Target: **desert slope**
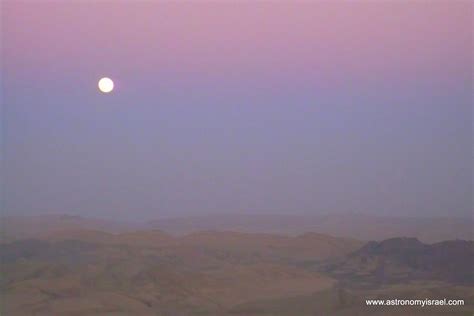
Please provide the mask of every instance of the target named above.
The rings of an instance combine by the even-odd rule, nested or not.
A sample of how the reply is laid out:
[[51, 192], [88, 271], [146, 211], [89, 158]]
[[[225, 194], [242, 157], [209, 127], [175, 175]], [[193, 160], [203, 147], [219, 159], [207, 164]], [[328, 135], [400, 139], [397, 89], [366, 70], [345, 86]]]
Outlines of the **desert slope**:
[[308, 295], [335, 286], [335, 280], [318, 272], [301, 268], [297, 263], [308, 259], [321, 260], [343, 256], [360, 247], [361, 242], [316, 234], [297, 237], [229, 232], [203, 232], [180, 237], [172, 237], [157, 231], [139, 231], [115, 234], [88, 230], [74, 230], [50, 234], [40, 239], [22, 239], [0, 245], [0, 252], [6, 277], [2, 281], [7, 315], [117, 315], [227, 315], [231, 307], [254, 300], [278, 299], [290, 296]]

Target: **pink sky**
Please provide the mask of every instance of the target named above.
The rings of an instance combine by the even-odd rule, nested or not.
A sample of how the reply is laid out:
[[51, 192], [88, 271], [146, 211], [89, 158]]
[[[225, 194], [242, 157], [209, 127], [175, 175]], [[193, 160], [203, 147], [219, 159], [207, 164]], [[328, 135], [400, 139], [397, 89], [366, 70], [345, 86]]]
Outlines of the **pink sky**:
[[[472, 1], [335, 1], [233, 1], [194, 2], [160, 1], [25, 1], [7, 0], [2, 3], [2, 43], [6, 179], [5, 208], [10, 212], [69, 211], [87, 215], [153, 218], [157, 216], [184, 213], [255, 211], [363, 211], [387, 214], [423, 215], [472, 214], [472, 6]], [[97, 80], [104, 75], [113, 78], [116, 89], [106, 96], [97, 91]]]
[[167, 74], [170, 80], [181, 75], [204, 78], [243, 75], [308, 79], [315, 76], [329, 80], [374, 80], [380, 76], [397, 76], [409, 80], [414, 76], [428, 76], [439, 71], [454, 72], [465, 66], [471, 34], [459, 20], [468, 20], [470, 13], [463, 1], [410, 1], [377, 3], [369, 1], [317, 1], [302, 4], [274, 3], [161, 3], [157, 1], [135, 3], [128, 1], [81, 2], [59, 5], [55, 2], [4, 1], [4, 36], [8, 37], [5, 53], [9, 63], [24, 68], [65, 67], [78, 65], [89, 70], [130, 74], [156, 72]]

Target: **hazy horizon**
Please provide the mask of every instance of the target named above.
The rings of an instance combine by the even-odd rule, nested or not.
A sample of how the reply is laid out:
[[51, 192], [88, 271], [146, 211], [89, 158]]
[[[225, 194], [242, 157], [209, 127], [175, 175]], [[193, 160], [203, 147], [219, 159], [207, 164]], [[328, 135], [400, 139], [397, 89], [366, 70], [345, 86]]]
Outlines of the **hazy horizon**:
[[320, 212], [314, 211], [302, 212], [250, 211], [242, 211], [214, 212], [181, 212], [177, 214], [162, 214], [156, 212], [157, 216], [140, 217], [114, 216], [114, 214], [104, 214], [96, 211], [86, 212], [34, 211], [36, 212], [12, 212], [4, 211], [0, 216], [7, 217], [32, 217], [55, 216], [61, 216], [78, 217], [86, 219], [92, 219], [130, 223], [141, 224], [158, 220], [176, 219], [205, 218], [220, 217], [229, 219], [234, 217], [251, 218], [254, 216], [264, 218], [280, 217], [283, 218], [287, 217], [294, 218], [315, 218], [331, 216], [343, 216], [349, 219], [352, 216], [359, 216], [368, 217], [372, 219], [380, 218], [391, 219], [432, 219], [462, 219], [474, 221], [472, 214], [461, 215], [439, 214], [421, 214], [417, 215], [395, 214], [379, 214], [375, 212], [339, 211], [332, 211]]
[[[3, 209], [5, 214], [38, 215], [45, 212], [133, 220], [216, 213], [279, 213], [358, 212], [392, 216], [447, 216], [472, 218], [472, 86], [472, 3], [466, 1], [398, 2], [231, 3], [93, 2], [19, 2], [6, 0], [1, 3], [2, 36], [1, 40], [2, 80], [3, 180]], [[97, 90], [97, 80], [104, 76], [112, 77], [116, 86], [113, 92], [105, 95]]]

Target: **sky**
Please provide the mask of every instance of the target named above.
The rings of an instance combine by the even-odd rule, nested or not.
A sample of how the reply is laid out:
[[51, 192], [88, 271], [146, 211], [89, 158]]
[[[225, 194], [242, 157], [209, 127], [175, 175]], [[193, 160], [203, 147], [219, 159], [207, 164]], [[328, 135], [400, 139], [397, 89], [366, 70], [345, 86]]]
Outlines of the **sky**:
[[[362, 212], [394, 216], [472, 216], [472, 180], [473, 4], [469, 1], [354, 1], [264, 2], [214, 1], [210, 2], [114, 1], [21, 1], [5, 0], [1, 2], [1, 32], [3, 205], [6, 214], [64, 213], [99, 217], [142, 220], [173, 216], [214, 213], [301, 213]], [[115, 91], [106, 95], [97, 90], [97, 81], [106, 75], [115, 81]]]

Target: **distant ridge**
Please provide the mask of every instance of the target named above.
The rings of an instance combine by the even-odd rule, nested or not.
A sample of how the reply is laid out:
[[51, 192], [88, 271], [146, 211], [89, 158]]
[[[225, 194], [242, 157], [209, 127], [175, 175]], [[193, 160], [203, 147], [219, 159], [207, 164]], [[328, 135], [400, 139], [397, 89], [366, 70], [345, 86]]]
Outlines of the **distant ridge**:
[[457, 239], [474, 240], [474, 220], [466, 218], [434, 217], [436, 218], [394, 217], [349, 213], [337, 213], [337, 214], [291, 215], [273, 214], [217, 214], [160, 219], [147, 222], [130, 222], [92, 218], [72, 215], [5, 216], [1, 218], [3, 231], [2, 236], [6, 241], [10, 240], [42, 236], [63, 231], [82, 230], [99, 231], [109, 233], [123, 233], [127, 232], [157, 230], [167, 234], [182, 236], [191, 233], [209, 231], [230, 231], [244, 233], [275, 234], [290, 236], [299, 236], [307, 233], [329, 235], [336, 237], [349, 238], [368, 241], [373, 240], [379, 241], [400, 236], [412, 237], [428, 243]]
[[160, 229], [171, 234], [185, 234], [198, 231], [211, 230], [227, 230], [252, 233], [266, 233], [290, 235], [296, 236], [308, 232], [314, 232], [341, 237], [354, 238], [360, 240], [382, 240], [394, 237], [403, 236], [415, 237], [424, 242], [435, 242], [456, 239], [473, 240], [473, 234], [474, 220], [466, 218], [435, 217], [431, 218], [413, 217], [395, 217], [350, 213], [337, 213], [331, 214], [300, 215], [262, 214], [249, 215], [243, 214], [220, 214], [163, 219], [147, 222], [148, 227]]
[[63, 214], [48, 214], [46, 215], [24, 216], [5, 216], [0, 218], [3, 230], [1, 235], [6, 241], [18, 239], [30, 238], [68, 231], [69, 232], [83, 230], [96, 231], [102, 233], [115, 233], [129, 231], [137, 228], [137, 224], [125, 222], [86, 217]]

